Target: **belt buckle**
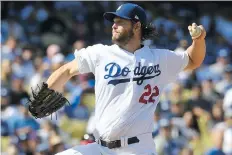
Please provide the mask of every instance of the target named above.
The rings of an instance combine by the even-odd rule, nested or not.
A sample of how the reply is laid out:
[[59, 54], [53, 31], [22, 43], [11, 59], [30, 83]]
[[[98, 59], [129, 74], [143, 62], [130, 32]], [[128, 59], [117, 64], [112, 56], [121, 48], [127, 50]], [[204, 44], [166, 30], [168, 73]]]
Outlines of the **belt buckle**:
[[109, 149], [116, 148], [115, 145], [116, 145], [116, 141], [110, 141], [106, 143], [106, 144]]

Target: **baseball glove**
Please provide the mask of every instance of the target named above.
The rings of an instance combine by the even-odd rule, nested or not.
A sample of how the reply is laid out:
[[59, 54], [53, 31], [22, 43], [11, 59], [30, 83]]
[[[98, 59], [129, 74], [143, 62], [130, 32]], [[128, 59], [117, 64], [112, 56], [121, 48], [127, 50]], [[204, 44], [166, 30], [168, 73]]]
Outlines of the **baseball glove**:
[[39, 85], [37, 90], [33, 90], [32, 88], [32, 97], [34, 98], [29, 98], [28, 107], [29, 112], [36, 118], [42, 118], [48, 116], [53, 113], [55, 112], [68, 103], [70, 104], [68, 100], [60, 93], [48, 88], [48, 87], [47, 83], [43, 82], [41, 87], [39, 87]]

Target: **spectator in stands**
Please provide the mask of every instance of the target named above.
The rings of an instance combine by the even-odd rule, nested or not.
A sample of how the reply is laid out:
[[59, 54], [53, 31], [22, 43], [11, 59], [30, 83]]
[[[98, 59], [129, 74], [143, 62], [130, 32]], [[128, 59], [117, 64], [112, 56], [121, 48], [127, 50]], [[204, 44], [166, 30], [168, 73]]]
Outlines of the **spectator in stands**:
[[26, 35], [24, 29], [20, 23], [18, 22], [17, 21], [17, 20], [15, 15], [11, 15], [11, 16], [6, 19], [7, 20], [2, 20], [1, 27], [2, 38], [1, 41], [2, 43], [7, 40], [8, 37], [11, 36], [20, 41], [21, 42], [26, 42], [27, 40]]
[[199, 107], [207, 111], [211, 111], [212, 106], [210, 102], [203, 98], [202, 89], [202, 88], [199, 84], [195, 84], [192, 88], [191, 97], [188, 101], [187, 104], [189, 110], [193, 110], [195, 107]]
[[7, 149], [6, 152], [8, 155], [19, 155], [19, 153], [18, 149], [15, 145], [11, 144], [10, 144]]
[[228, 49], [221, 49], [220, 51], [219, 49], [217, 56], [216, 63], [213, 64], [209, 66], [209, 71], [211, 74], [211, 78], [212, 76], [213, 80], [221, 80], [222, 76], [226, 66], [228, 65], [230, 61], [229, 58], [229, 53]]
[[19, 114], [18, 109], [16, 106], [12, 106], [10, 105], [10, 101], [9, 90], [6, 88], [2, 87], [1, 90], [1, 122], [4, 123], [0, 125], [2, 125], [2, 132], [5, 132], [1, 134], [3, 134], [9, 136], [14, 134], [14, 126], [17, 121], [19, 116], [20, 116], [20, 112]]
[[185, 145], [197, 140], [198, 140], [200, 135], [199, 134], [198, 130], [196, 130], [196, 123], [197, 123], [192, 112], [190, 111], [186, 111], [188, 112], [185, 112], [183, 117], [176, 118], [172, 118], [173, 131], [173, 138], [179, 139], [178, 140], [180, 144]]
[[35, 70], [32, 60], [33, 55], [35, 51], [31, 48], [29, 47], [25, 47], [24, 49], [23, 47], [22, 54], [22, 67], [24, 72], [23, 74], [25, 78], [25, 84], [29, 84], [29, 82], [31, 79], [31, 75], [34, 75], [35, 74]]
[[9, 88], [11, 84], [11, 77], [12, 73], [11, 64], [10, 60], [5, 60], [7, 59], [3, 60], [2, 59], [1, 68], [1, 82], [3, 86], [4, 84], [4, 86]]
[[218, 123], [222, 122], [224, 120], [223, 113], [222, 104], [220, 102], [219, 100], [219, 102], [213, 105], [212, 112], [212, 126], [213, 126]]
[[183, 39], [184, 40], [180, 40], [179, 43], [179, 44], [174, 51], [177, 52], [183, 52], [187, 49], [188, 45], [188, 41]]
[[224, 70], [223, 77], [221, 81], [217, 83], [216, 84], [215, 88], [217, 91], [218, 92], [223, 95], [231, 88], [232, 88], [232, 65], [227, 65]]
[[160, 122], [160, 131], [158, 136], [154, 138], [154, 141], [156, 145], [157, 155], [178, 155], [180, 151], [181, 147], [175, 140], [175, 139], [172, 138], [171, 133], [171, 129], [172, 129], [170, 120], [166, 119], [161, 119]]
[[52, 59], [56, 54], [61, 52], [61, 49], [59, 45], [55, 44], [52, 44], [48, 46], [46, 52], [47, 55], [46, 56], [43, 61], [45, 61], [43, 62], [49, 65], [52, 63]]
[[51, 136], [49, 140], [51, 141], [49, 141], [50, 145], [51, 154], [55, 154], [61, 152], [65, 150], [65, 147], [63, 142], [60, 136], [56, 135], [57, 136]]
[[12, 79], [12, 83], [10, 93], [9, 91], [10, 95], [10, 104], [13, 105], [20, 105], [22, 103], [26, 103], [29, 96], [24, 87], [24, 77], [16, 76], [18, 75], [13, 75]]
[[65, 59], [66, 62], [68, 62], [74, 59], [75, 58], [73, 53], [75, 50], [79, 50], [86, 47], [86, 44], [84, 40], [78, 40], [74, 42], [73, 46], [73, 50], [71, 50], [70, 54], [69, 52]]
[[25, 106], [27, 105], [20, 105], [19, 109], [22, 114], [22, 117], [18, 116], [19, 118], [17, 122], [15, 124], [15, 131], [18, 136], [23, 136], [27, 134], [32, 132], [36, 132], [40, 127], [40, 125], [35, 119], [31, 117], [27, 108]]
[[36, 56], [33, 62], [34, 68], [35, 68], [35, 72], [31, 77], [29, 84], [29, 86], [33, 88], [34, 89], [36, 89], [38, 83], [40, 83], [44, 81], [44, 79], [43, 81], [44, 77], [43, 75], [45, 68], [46, 70], [46, 65], [43, 64], [43, 58], [40, 56]]
[[[66, 110], [66, 115], [72, 118], [78, 119], [81, 120], [85, 120], [89, 119], [90, 113], [90, 112], [87, 106], [85, 105], [90, 103], [87, 102], [92, 102], [87, 100], [89, 99], [85, 97], [85, 96], [94, 92], [93, 89], [90, 88], [88, 89], [83, 90], [79, 99], [79, 103], [74, 103], [76, 104], [71, 106], [73, 107], [69, 107], [65, 108]], [[77, 107], [78, 105], [78, 109]], [[87, 104], [84, 104], [85, 103]]]
[[16, 55], [20, 55], [21, 54], [21, 50], [18, 48], [17, 47], [17, 41], [14, 37], [10, 36], [9, 36], [4, 45], [2, 46], [1, 51], [1, 60], [6, 60], [4, 59], [12, 61], [15, 59]]
[[227, 110], [227, 109], [232, 107], [232, 88], [230, 88], [225, 94], [225, 96], [223, 102], [223, 109], [224, 111]]
[[225, 128], [223, 136], [223, 147], [222, 145], [223, 152], [227, 155], [228, 153], [228, 155], [232, 154], [232, 107], [231, 107], [225, 110], [225, 123], [227, 127]]
[[216, 138], [215, 139], [216, 142], [215, 143], [217, 144], [216, 147], [221, 150], [227, 155], [227, 154], [230, 155], [232, 152], [232, 127], [231, 129], [232, 123], [232, 107], [229, 107], [229, 108], [225, 110], [224, 117], [224, 121], [217, 124], [213, 127], [213, 134], [219, 133], [219, 136]]
[[193, 155], [193, 150], [190, 148], [186, 148], [186, 147], [182, 149], [180, 155]]
[[[45, 78], [49, 77], [47, 76], [50, 75], [51, 69], [52, 61], [56, 54], [62, 55], [61, 54], [61, 47], [59, 45], [55, 44], [52, 44], [48, 46], [46, 52], [46, 56], [43, 60], [43, 66], [44, 72], [43, 74]], [[60, 58], [59, 55], [58, 57]]]
[[183, 102], [177, 101], [173, 102], [171, 104], [171, 117], [175, 118], [178, 117], [182, 117], [184, 113], [185, 110], [184, 107], [185, 106]]
[[210, 102], [211, 106], [210, 109], [206, 109], [207, 111], [211, 110], [213, 103], [214, 105], [217, 101], [219, 99], [223, 96], [221, 95], [215, 90], [215, 86], [212, 80], [213, 79], [206, 79], [208, 80], [203, 80], [201, 83], [202, 93], [201, 91], [202, 96], [206, 101]]
[[216, 131], [212, 131], [211, 135], [213, 143], [213, 148], [211, 148], [211, 149], [207, 151], [205, 155], [227, 155], [222, 151], [223, 137], [223, 132], [219, 130], [214, 130]]
[[153, 124], [154, 128], [152, 134], [152, 136], [153, 138], [157, 136], [159, 133], [160, 125], [160, 121], [161, 115], [160, 117], [160, 112], [156, 110], [154, 113], [154, 126]]

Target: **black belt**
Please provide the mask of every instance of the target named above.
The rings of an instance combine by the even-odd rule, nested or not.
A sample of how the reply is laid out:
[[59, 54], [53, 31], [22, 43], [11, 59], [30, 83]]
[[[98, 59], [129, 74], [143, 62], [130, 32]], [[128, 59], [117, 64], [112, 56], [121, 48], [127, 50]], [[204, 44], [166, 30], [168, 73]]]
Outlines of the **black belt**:
[[[99, 139], [100, 146], [101, 145], [105, 147], [108, 147], [110, 149], [117, 148], [121, 147], [121, 140], [110, 141], [106, 141]], [[128, 144], [138, 143], [139, 141], [140, 140], [136, 137], [130, 137], [132, 138], [128, 138]]]

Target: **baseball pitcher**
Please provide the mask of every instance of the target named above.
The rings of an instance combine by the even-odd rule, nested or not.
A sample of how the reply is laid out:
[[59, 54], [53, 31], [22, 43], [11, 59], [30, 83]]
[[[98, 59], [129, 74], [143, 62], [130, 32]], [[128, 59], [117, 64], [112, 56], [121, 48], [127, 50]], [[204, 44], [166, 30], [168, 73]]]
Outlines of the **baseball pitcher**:
[[152, 138], [153, 120], [153, 115], [162, 92], [165, 86], [169, 83], [175, 80], [179, 72], [185, 69], [193, 70], [200, 66], [205, 56], [206, 47], [205, 42], [206, 33], [203, 26], [198, 26], [194, 23], [188, 27], [189, 32], [192, 37], [192, 44], [185, 52], [179, 53], [175, 53], [167, 49], [153, 49], [147, 46], [142, 45], [143, 40], [150, 39], [156, 35], [155, 28], [147, 22], [146, 14], [143, 8], [135, 4], [127, 3], [122, 5], [114, 12], [108, 12], [104, 14], [104, 18], [112, 22], [112, 39], [113, 45], [109, 46], [98, 44], [76, 51], [74, 60], [64, 65], [50, 75], [46, 83], [43, 83], [41, 89], [36, 94], [33, 90], [33, 99], [30, 100], [29, 110], [34, 116], [39, 118], [47, 116], [61, 108], [67, 101], [59, 91], [71, 77], [79, 74], [92, 72], [95, 76], [96, 83], [95, 86], [96, 104], [95, 113], [96, 125], [94, 133], [97, 142], [90, 144], [81, 146], [77, 146], [57, 154], [60, 155], [151, 155], [155, 155], [155, 145]]

